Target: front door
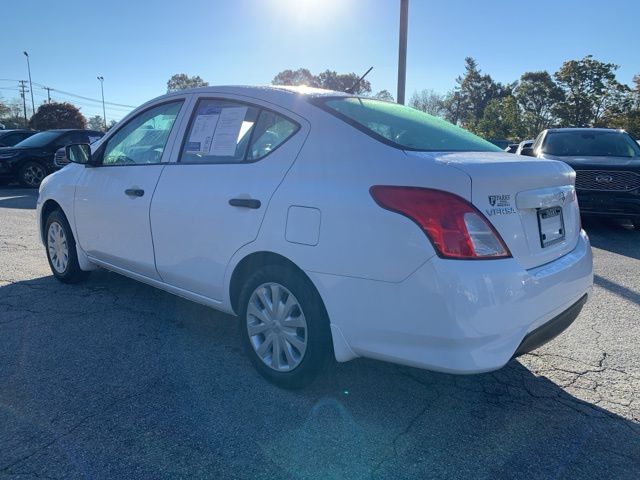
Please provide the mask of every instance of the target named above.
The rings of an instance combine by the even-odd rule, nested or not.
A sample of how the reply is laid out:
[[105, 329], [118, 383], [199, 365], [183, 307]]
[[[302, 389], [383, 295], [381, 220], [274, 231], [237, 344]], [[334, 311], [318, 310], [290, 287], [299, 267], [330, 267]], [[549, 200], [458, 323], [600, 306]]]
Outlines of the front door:
[[271, 196], [294, 161], [306, 137], [307, 129], [302, 119], [295, 120], [287, 114], [282, 114], [258, 105], [227, 99], [200, 98], [195, 108], [180, 149], [174, 148], [177, 158], [166, 166], [161, 175], [151, 207], [151, 221], [158, 273], [166, 283], [218, 301], [222, 300], [225, 269], [232, 256], [240, 247], [255, 240]]
[[154, 106], [143, 111], [122, 126], [102, 144], [96, 152], [96, 160], [100, 162], [99, 166], [85, 168], [78, 181], [75, 196], [75, 222], [79, 244], [90, 257], [120, 268], [155, 279], [159, 279], [155, 266], [149, 219], [149, 210], [152, 197], [170, 149], [173, 139], [171, 134], [185, 99], [181, 98]]

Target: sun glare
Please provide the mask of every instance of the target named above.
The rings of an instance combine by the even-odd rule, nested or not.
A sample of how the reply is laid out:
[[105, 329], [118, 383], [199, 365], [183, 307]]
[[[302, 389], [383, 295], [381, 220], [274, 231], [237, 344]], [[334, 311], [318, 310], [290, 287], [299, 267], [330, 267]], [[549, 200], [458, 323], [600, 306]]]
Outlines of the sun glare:
[[273, 0], [278, 9], [286, 14], [293, 21], [308, 23], [321, 23], [339, 13], [349, 2], [348, 0]]

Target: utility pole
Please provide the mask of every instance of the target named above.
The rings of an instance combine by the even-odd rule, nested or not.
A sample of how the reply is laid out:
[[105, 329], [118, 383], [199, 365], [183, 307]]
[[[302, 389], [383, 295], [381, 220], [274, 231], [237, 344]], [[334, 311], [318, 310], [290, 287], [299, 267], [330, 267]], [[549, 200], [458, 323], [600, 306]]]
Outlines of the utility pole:
[[23, 51], [23, 54], [26, 56], [28, 69], [28, 73], [30, 89], [32, 106], [32, 114], [35, 114], [35, 107], [33, 94], [33, 90], [31, 76], [30, 68], [29, 55], [27, 51]]
[[107, 125], [106, 112], [104, 98], [104, 91], [103, 87], [104, 77], [102, 76], [97, 76], [97, 79], [100, 81], [101, 87], [102, 100], [103, 112], [104, 128], [106, 132], [107, 130]]
[[399, 40], [398, 78], [397, 89], [397, 103], [401, 104], [405, 104], [406, 69], [407, 41], [408, 19], [408, 8], [409, 0], [400, 0], [400, 17]]
[[41, 87], [46, 90], [47, 90], [47, 96], [48, 98], [47, 103], [51, 103], [50, 91], [53, 89], [49, 87]]
[[24, 80], [20, 80], [19, 83], [19, 87], [21, 91], [20, 94], [23, 101], [24, 122], [25, 129], [27, 126], [27, 121], [26, 102], [25, 95], [26, 85], [26, 81]]

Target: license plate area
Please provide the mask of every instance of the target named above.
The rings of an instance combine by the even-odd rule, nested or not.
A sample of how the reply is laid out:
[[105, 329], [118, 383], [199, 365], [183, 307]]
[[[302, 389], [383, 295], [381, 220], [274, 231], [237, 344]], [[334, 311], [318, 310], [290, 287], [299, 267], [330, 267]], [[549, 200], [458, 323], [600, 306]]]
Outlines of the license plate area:
[[560, 206], [537, 210], [537, 215], [541, 247], [545, 248], [551, 245], [561, 242], [565, 239], [565, 230], [562, 209]]

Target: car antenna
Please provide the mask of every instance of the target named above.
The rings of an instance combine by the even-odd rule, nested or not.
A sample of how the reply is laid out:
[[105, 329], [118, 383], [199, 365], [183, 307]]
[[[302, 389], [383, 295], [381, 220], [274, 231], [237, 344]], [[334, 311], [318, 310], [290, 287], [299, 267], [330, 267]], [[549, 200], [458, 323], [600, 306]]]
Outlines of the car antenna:
[[370, 72], [373, 68], [373, 66], [372, 66], [350, 87], [346, 90], [346, 93], [353, 94], [362, 81]]

